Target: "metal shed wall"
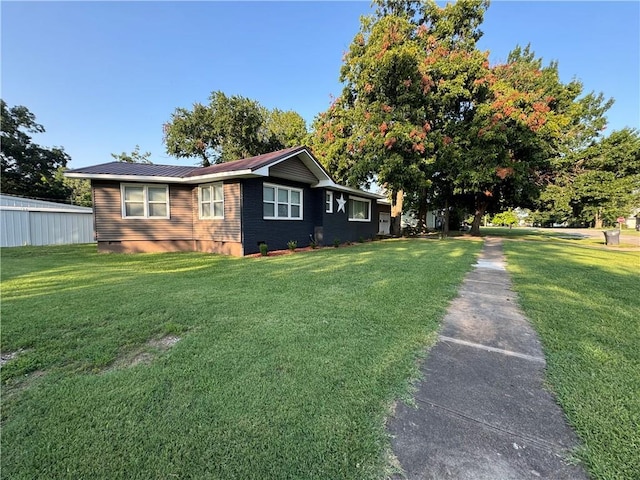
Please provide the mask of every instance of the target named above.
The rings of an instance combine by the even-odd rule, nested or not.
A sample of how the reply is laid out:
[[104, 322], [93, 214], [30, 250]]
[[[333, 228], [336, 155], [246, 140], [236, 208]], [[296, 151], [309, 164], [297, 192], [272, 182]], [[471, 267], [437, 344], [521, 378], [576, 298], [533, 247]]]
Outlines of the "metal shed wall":
[[94, 242], [93, 213], [91, 208], [74, 206], [1, 195], [0, 200], [0, 246], [7, 247], [29, 245], [44, 245], [86, 243]]

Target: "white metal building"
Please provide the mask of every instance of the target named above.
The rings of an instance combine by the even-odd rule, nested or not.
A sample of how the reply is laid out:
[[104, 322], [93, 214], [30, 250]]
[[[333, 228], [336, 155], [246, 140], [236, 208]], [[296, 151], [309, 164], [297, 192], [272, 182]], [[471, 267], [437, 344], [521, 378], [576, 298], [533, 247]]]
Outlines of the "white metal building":
[[83, 207], [30, 199], [8, 195], [0, 194], [0, 246], [4, 247], [34, 245], [44, 245], [86, 243], [94, 242], [94, 225], [92, 208]]

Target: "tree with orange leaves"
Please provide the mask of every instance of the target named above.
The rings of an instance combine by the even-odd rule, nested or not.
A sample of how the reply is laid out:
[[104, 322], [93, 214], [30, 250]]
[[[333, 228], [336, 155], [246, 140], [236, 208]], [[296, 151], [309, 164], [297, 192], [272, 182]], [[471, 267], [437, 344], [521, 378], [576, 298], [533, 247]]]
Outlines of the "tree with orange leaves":
[[582, 96], [582, 85], [576, 80], [564, 85], [560, 80], [555, 62], [544, 67], [528, 48], [515, 48], [504, 65], [489, 65], [489, 52], [479, 52], [476, 43], [482, 34], [479, 29], [488, 2], [481, 0], [463, 0], [441, 7], [434, 2], [379, 0], [377, 16], [363, 19], [361, 28], [345, 57], [340, 76], [345, 85], [342, 94], [327, 111], [318, 117], [314, 125], [313, 148], [327, 168], [343, 182], [361, 186], [374, 178], [391, 192], [394, 204], [396, 192], [408, 192], [419, 219], [425, 217], [427, 208], [444, 210], [446, 227], [450, 210], [456, 206], [473, 214], [472, 233], [477, 234], [483, 215], [511, 206], [530, 206], [566, 151], [596, 136], [604, 125], [604, 113], [610, 104], [594, 94]]

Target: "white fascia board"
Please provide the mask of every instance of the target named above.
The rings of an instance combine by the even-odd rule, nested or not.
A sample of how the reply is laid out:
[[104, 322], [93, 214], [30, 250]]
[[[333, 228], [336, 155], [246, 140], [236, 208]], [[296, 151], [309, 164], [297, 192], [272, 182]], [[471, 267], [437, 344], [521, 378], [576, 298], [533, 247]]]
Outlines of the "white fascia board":
[[253, 171], [252, 172], [255, 176], [259, 176], [268, 177], [269, 175], [269, 168], [275, 164], [270, 164], [266, 166], [264, 166]]
[[313, 187], [311, 188], [326, 188], [337, 189], [338, 185], [336, 183], [329, 179], [324, 179], [311, 186]]
[[383, 199], [387, 197], [374, 193], [368, 192], [358, 189], [337, 184], [333, 183], [335, 184], [329, 187], [328, 187], [342, 192], [349, 193], [354, 195], [363, 196], [367, 198], [374, 199]]
[[198, 183], [221, 180], [232, 178], [242, 178], [260, 176], [255, 173], [249, 169], [244, 169], [246, 170], [241, 170], [202, 175], [177, 179], [179, 183], [185, 183], [189, 184]]
[[374, 193], [368, 192], [358, 189], [341, 185], [336, 183], [333, 180], [329, 179], [327, 180], [323, 180], [312, 186], [312, 188], [326, 188], [337, 191], [358, 195], [373, 199], [382, 200], [386, 199], [386, 197], [382, 195]]
[[70, 178], [77, 178], [93, 180], [111, 180], [137, 183], [135, 182], [146, 183], [183, 183], [184, 179], [177, 177], [144, 176], [138, 175], [124, 175], [102, 174], [72, 173], [66, 173], [65, 171], [64, 176]]

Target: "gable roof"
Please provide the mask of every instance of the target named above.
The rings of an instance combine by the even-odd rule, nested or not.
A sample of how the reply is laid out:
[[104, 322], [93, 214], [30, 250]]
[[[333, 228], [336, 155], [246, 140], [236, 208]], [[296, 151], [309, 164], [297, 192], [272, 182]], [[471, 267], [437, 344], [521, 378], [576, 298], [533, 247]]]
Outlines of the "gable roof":
[[196, 172], [192, 172], [191, 176], [196, 176], [249, 169], [253, 171], [257, 170], [266, 166], [270, 166], [297, 154], [305, 150], [306, 152], [306, 147], [294, 147], [244, 159], [216, 164], [208, 167], [199, 167]]
[[384, 198], [379, 195], [336, 184], [329, 174], [305, 146], [298, 146], [244, 159], [212, 165], [208, 167], [197, 167], [114, 162], [68, 170], [63, 174], [67, 177], [100, 180], [110, 180], [134, 182], [173, 183], [194, 184], [236, 178], [266, 177], [270, 175], [269, 169], [274, 166], [289, 159], [297, 157], [313, 175], [317, 180], [311, 187], [326, 187], [341, 191], [355, 193], [372, 198]]

